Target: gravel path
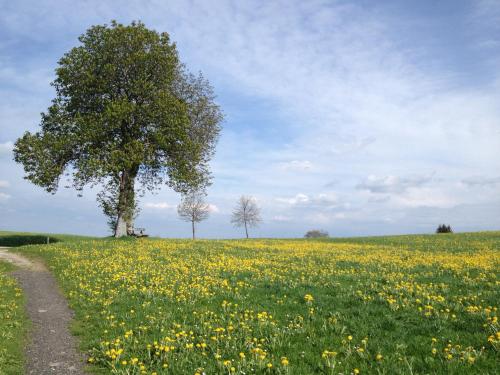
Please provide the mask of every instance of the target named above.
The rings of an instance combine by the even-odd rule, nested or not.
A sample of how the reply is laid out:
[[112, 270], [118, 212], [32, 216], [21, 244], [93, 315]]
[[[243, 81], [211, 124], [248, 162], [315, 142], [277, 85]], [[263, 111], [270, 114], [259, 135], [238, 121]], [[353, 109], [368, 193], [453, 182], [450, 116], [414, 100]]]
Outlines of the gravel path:
[[76, 340], [70, 333], [68, 328], [72, 318], [72, 313], [63, 297], [53, 276], [41, 262], [31, 260], [20, 255], [12, 253], [6, 248], [0, 247], [0, 259], [10, 262], [19, 268], [11, 273], [18, 281], [25, 294], [27, 314], [33, 325], [29, 334], [29, 340], [26, 350], [26, 374], [35, 375], [55, 374], [60, 375], [76, 375], [83, 374], [83, 356], [77, 352]]

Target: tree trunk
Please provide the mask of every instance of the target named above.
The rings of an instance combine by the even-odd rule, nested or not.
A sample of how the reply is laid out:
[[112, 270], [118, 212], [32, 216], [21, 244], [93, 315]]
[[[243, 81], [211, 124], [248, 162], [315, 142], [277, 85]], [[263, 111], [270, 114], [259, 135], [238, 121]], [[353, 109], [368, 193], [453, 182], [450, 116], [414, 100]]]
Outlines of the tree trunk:
[[127, 223], [124, 218], [124, 216], [119, 214], [118, 217], [116, 226], [115, 231], [114, 237], [119, 238], [117, 237], [122, 237], [127, 236]]
[[120, 177], [117, 220], [114, 237], [121, 237], [129, 235], [133, 225], [133, 219], [135, 207], [135, 194], [134, 187], [136, 172], [132, 171], [123, 171]]
[[195, 237], [195, 224], [193, 220], [192, 222], [192, 238], [194, 241]]
[[246, 238], [248, 239], [249, 238], [247, 226], [247, 222], [246, 221], [244, 222], [245, 226]]

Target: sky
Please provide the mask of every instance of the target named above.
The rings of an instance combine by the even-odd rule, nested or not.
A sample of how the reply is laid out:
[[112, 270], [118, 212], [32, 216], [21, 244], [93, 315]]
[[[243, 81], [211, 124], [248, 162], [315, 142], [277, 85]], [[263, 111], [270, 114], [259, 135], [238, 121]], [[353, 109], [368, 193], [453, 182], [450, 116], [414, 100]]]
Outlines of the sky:
[[[0, 0], [0, 229], [98, 235], [109, 235], [106, 221], [95, 200], [96, 190], [87, 189], [80, 198], [74, 190], [61, 188], [54, 196], [23, 179], [23, 168], [12, 160], [13, 142], [26, 131], [38, 131], [41, 112], [46, 110], [55, 94], [51, 85], [58, 59], [78, 43], [77, 37], [92, 25], [137, 20], [160, 32], [168, 32], [177, 44], [181, 59], [193, 73], [201, 71], [213, 86], [226, 119], [212, 163], [213, 181], [206, 200], [211, 204], [211, 217], [198, 225], [198, 236], [209, 238], [241, 237], [244, 231], [230, 224], [231, 213], [240, 194], [253, 196], [261, 208], [263, 223], [249, 232], [254, 237], [302, 237], [308, 229], [324, 229], [334, 237], [415, 233], [432, 233], [440, 223], [450, 224], [455, 231], [500, 230], [500, 1], [485, 0], [413, 1], [224, 1], [174, 1], [158, 0], [122, 1]], [[189, 237], [191, 226], [178, 218], [176, 208], [181, 196], [165, 186], [157, 192], [140, 197], [140, 215], [135, 223], [152, 235], [167, 237]]]

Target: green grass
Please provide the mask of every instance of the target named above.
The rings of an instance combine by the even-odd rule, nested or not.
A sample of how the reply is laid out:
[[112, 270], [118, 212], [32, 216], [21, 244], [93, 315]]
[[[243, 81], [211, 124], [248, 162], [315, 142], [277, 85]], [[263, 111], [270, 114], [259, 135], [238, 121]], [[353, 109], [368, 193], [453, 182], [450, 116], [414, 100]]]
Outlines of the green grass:
[[25, 342], [25, 335], [29, 324], [24, 312], [24, 301], [22, 293], [18, 286], [16, 281], [8, 274], [14, 268], [9, 264], [0, 261], [0, 375], [19, 375], [23, 373], [24, 361], [23, 350]]
[[[381, 237], [319, 240], [269, 240], [227, 241], [70, 239], [47, 246], [27, 246], [19, 248], [23, 253], [44, 258], [56, 275], [76, 314], [73, 330], [80, 337], [82, 349], [91, 357], [92, 371], [103, 374], [202, 373], [242, 373], [309, 374], [351, 374], [357, 369], [362, 373], [404, 374], [495, 374], [500, 360], [497, 312], [499, 298], [500, 232], [446, 235]], [[314, 300], [307, 302], [305, 295], [311, 295]]]
[[476, 232], [449, 234], [406, 235], [390, 236], [357, 237], [349, 238], [333, 238], [325, 239], [325, 241], [338, 243], [345, 242], [361, 244], [382, 245], [416, 250], [431, 251], [441, 250], [454, 252], [465, 251], [470, 248], [479, 250], [483, 247], [491, 247], [496, 249], [500, 249], [500, 232], [496, 231], [487, 231], [485, 232]]

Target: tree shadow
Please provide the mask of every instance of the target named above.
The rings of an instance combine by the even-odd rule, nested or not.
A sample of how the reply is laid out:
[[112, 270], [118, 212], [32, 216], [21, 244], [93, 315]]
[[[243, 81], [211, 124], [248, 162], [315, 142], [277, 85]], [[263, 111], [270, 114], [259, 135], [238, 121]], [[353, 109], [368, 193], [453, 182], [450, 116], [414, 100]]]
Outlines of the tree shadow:
[[55, 243], [61, 241], [58, 239], [53, 237], [40, 235], [6, 235], [4, 236], [0, 236], [0, 246], [11, 247], [17, 247], [27, 245], [34, 245], [51, 243]]

